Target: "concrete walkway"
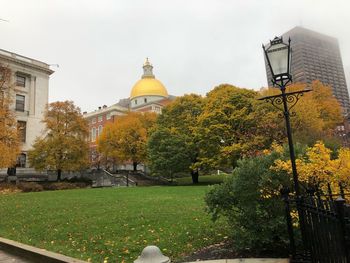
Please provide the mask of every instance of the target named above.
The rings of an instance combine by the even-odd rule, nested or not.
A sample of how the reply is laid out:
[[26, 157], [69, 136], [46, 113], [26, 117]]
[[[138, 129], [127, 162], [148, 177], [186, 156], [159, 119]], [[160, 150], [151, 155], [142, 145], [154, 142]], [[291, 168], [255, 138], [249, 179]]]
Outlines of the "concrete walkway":
[[[52, 252], [27, 245], [11, 240], [5, 239], [0, 237], [0, 263], [87, 263], [87, 262]], [[212, 263], [289, 263], [289, 259], [281, 258], [242, 258], [240, 259], [231, 259], [209, 260], [199, 262]], [[190, 263], [196, 263], [200, 261], [194, 262], [187, 262]]]
[[195, 263], [199, 262], [212, 263], [289, 263], [290, 261], [289, 259], [283, 258], [241, 258], [239, 259], [228, 259], [210, 260], [203, 261], [187, 262], [188, 263]]
[[87, 263], [84, 261], [56, 253], [24, 244], [11, 240], [0, 237], [0, 263]]
[[27, 261], [27, 260], [17, 256], [15, 256], [6, 252], [0, 250], [0, 263], [30, 263], [30, 261]]

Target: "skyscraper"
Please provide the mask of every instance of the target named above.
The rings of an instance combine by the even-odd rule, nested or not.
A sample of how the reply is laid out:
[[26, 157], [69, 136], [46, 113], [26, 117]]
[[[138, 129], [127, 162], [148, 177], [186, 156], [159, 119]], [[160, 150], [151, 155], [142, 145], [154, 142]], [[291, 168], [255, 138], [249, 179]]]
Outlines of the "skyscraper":
[[[291, 71], [294, 83], [310, 83], [314, 80], [319, 80], [324, 84], [331, 86], [334, 96], [336, 97], [343, 109], [343, 114], [345, 115], [350, 112], [350, 102], [339, 46], [337, 39], [311, 30], [300, 27], [296, 27], [283, 34], [284, 41], [287, 41], [289, 37], [291, 38], [292, 60]], [[265, 63], [268, 81], [268, 85], [272, 87], [271, 73], [266, 63]]]

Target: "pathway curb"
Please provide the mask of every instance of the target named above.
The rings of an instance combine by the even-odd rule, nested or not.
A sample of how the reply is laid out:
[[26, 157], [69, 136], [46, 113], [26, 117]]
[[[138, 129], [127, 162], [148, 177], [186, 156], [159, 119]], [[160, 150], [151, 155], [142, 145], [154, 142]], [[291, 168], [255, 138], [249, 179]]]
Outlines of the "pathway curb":
[[53, 252], [27, 245], [11, 240], [0, 237], [0, 250], [1, 250], [16, 257], [20, 257], [24, 259], [29, 262], [46, 263], [87, 263], [84, 261]]

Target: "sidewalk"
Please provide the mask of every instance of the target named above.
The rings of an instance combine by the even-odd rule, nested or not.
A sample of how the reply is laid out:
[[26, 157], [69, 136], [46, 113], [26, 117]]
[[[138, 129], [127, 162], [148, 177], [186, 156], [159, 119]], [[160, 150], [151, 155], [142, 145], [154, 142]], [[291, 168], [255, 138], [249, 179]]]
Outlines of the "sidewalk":
[[16, 256], [13, 255], [0, 250], [0, 263], [31, 263], [31, 261], [27, 261], [27, 260], [20, 257]]
[[84, 261], [56, 253], [24, 244], [11, 240], [0, 237], [0, 263], [87, 263]]
[[189, 262], [186, 263], [195, 263], [199, 262], [212, 263], [289, 263], [289, 259], [283, 258], [241, 258], [239, 259], [228, 259], [210, 260], [199, 261]]

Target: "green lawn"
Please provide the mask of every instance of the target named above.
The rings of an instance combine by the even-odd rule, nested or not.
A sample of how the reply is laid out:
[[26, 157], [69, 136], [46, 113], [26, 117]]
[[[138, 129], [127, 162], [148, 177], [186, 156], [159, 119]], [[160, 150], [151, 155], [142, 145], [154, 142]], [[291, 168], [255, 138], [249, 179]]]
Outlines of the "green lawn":
[[221, 241], [225, 238], [225, 227], [223, 223], [213, 224], [204, 210], [205, 205], [203, 199], [207, 186], [178, 187], [156, 187], [89, 189], [70, 190], [32, 193], [23, 193], [0, 196], [0, 236], [49, 250], [85, 260], [89, 259], [93, 262], [102, 262], [107, 258], [108, 262], [133, 262], [145, 246], [153, 244], [159, 246], [165, 255], [169, 256], [173, 260], [180, 260], [184, 255], [210, 244]]

